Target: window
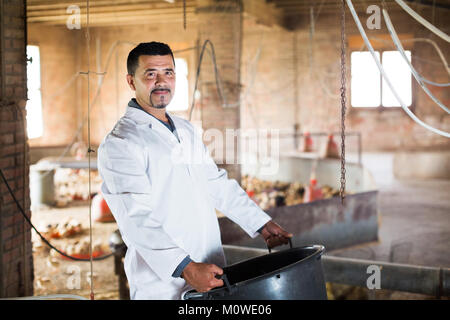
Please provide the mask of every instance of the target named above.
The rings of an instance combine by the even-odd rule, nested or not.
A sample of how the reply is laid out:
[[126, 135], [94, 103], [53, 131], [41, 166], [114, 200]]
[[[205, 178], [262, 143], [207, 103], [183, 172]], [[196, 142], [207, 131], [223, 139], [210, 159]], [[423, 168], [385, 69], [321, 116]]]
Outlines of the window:
[[43, 126], [42, 105], [41, 92], [40, 69], [40, 58], [39, 47], [37, 46], [27, 45], [27, 55], [29, 60], [27, 63], [27, 88], [28, 100], [26, 105], [27, 117], [27, 129], [28, 139], [37, 138], [43, 136]]
[[188, 84], [188, 69], [186, 60], [182, 58], [175, 58], [176, 71], [176, 75], [175, 94], [171, 102], [167, 107], [167, 111], [174, 111], [187, 110], [188, 108], [189, 95]]
[[[394, 96], [386, 82], [382, 77], [370, 52], [354, 51], [351, 55], [351, 103], [353, 107], [398, 107], [401, 105]], [[395, 51], [383, 51], [381, 57], [381, 62], [386, 73], [392, 84], [402, 100], [409, 107], [412, 102], [412, 92], [411, 73], [409, 67], [399, 52]], [[411, 61], [411, 51], [405, 51], [408, 60]], [[380, 60], [380, 52], [376, 51], [375, 54]]]

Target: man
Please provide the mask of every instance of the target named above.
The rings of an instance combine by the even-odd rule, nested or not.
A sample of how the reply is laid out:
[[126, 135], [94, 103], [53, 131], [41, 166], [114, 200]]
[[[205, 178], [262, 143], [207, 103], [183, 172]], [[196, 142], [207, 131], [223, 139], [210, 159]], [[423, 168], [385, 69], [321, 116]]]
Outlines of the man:
[[[103, 182], [101, 191], [116, 220], [123, 239], [128, 248], [125, 260], [125, 271], [129, 282], [131, 299], [181, 299], [185, 292], [194, 288], [201, 293], [224, 284], [215, 276], [222, 275], [225, 261], [215, 207], [239, 225], [252, 237], [256, 237], [260, 232], [271, 248], [286, 242], [291, 235], [279, 226], [251, 200], [235, 180], [229, 179], [225, 170], [218, 169], [191, 123], [178, 117], [168, 114], [165, 109], [173, 97], [175, 88], [175, 63], [171, 49], [164, 43], [151, 42], [140, 44], [130, 52], [127, 61], [127, 82], [136, 95], [129, 103], [125, 114], [117, 123], [111, 132], [105, 137], [98, 150], [98, 166]], [[190, 152], [201, 156], [202, 162], [186, 161]]]

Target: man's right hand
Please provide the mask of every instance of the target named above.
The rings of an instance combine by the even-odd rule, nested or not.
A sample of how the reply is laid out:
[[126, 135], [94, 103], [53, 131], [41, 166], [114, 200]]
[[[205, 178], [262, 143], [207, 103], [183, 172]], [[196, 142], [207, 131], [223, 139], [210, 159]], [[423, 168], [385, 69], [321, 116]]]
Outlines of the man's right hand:
[[211, 264], [190, 262], [184, 269], [181, 275], [189, 285], [191, 285], [196, 291], [201, 292], [205, 292], [210, 290], [216, 287], [224, 286], [223, 280], [219, 280], [214, 276], [223, 274], [223, 270], [215, 264]]

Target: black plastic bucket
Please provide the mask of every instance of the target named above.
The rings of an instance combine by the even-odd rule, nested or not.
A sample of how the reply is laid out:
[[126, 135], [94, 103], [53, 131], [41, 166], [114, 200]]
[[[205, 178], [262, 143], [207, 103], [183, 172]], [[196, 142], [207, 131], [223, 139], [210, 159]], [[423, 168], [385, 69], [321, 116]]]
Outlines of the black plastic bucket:
[[325, 249], [323, 245], [316, 245], [293, 248], [291, 243], [291, 249], [276, 252], [243, 261], [223, 268], [224, 273], [222, 277], [225, 285], [200, 294], [194, 290], [188, 291], [182, 299], [189, 300], [327, 300], [327, 295], [322, 266], [321, 257]]

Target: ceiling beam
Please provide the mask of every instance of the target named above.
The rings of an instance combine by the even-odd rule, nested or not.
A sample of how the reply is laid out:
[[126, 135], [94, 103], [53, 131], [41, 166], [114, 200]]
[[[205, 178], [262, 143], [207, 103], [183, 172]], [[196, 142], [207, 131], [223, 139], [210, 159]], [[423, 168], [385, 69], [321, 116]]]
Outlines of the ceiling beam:
[[[101, 21], [111, 21], [111, 23], [121, 20], [139, 20], [144, 17], [147, 18], [151, 17], [164, 19], [168, 21], [172, 18], [178, 16], [183, 19], [183, 14], [180, 10], [162, 9], [160, 10], [149, 10], [109, 12], [94, 13], [90, 13], [89, 18], [90, 22]], [[51, 15], [27, 16], [27, 22], [31, 23], [48, 22], [54, 24], [66, 24], [67, 18], [70, 17], [66, 14], [61, 15]], [[187, 15], [191, 16], [195, 16], [195, 9], [191, 8], [186, 10]], [[81, 15], [80, 18], [81, 22], [86, 21], [86, 15]]]
[[[161, 0], [154, 1], [132, 0], [91, 0], [89, 8], [90, 18], [90, 24], [95, 25], [97, 22], [103, 25], [120, 23], [122, 24], [131, 21], [138, 22], [151, 20], [152, 22], [173, 21], [173, 19], [179, 20], [183, 20], [183, 4], [180, 0], [173, 4], [167, 3]], [[27, 22], [54, 25], [65, 25], [70, 14], [65, 11], [69, 5], [79, 5], [82, 13], [80, 16], [81, 21], [86, 22], [86, 1], [69, 1], [61, 0], [57, 1], [35, 0], [27, 1], [31, 4], [27, 6]], [[187, 19], [191, 21], [196, 20], [195, 13], [195, 0], [187, 0], [187, 4], [186, 9]]]
[[243, 0], [243, 9], [245, 13], [255, 18], [258, 23], [269, 26], [277, 25], [287, 29], [289, 27], [285, 24], [284, 13], [283, 9], [276, 7], [275, 3], [269, 3], [265, 0]]
[[[183, 6], [166, 7], [150, 7], [147, 5], [143, 5], [137, 4], [135, 5], [113, 6], [91, 7], [90, 6], [89, 11], [90, 15], [97, 14], [109, 13], [118, 15], [124, 13], [135, 14], [139, 14], [140, 11], [144, 12], [153, 11], [156, 13], [160, 13], [173, 11], [178, 12], [183, 12]], [[30, 17], [49, 16], [47, 17], [56, 16], [69, 16], [65, 9], [50, 9], [48, 10], [29, 10], [26, 14]], [[185, 8], [191, 11], [195, 10], [193, 6]], [[85, 15], [85, 13], [82, 14]]]

